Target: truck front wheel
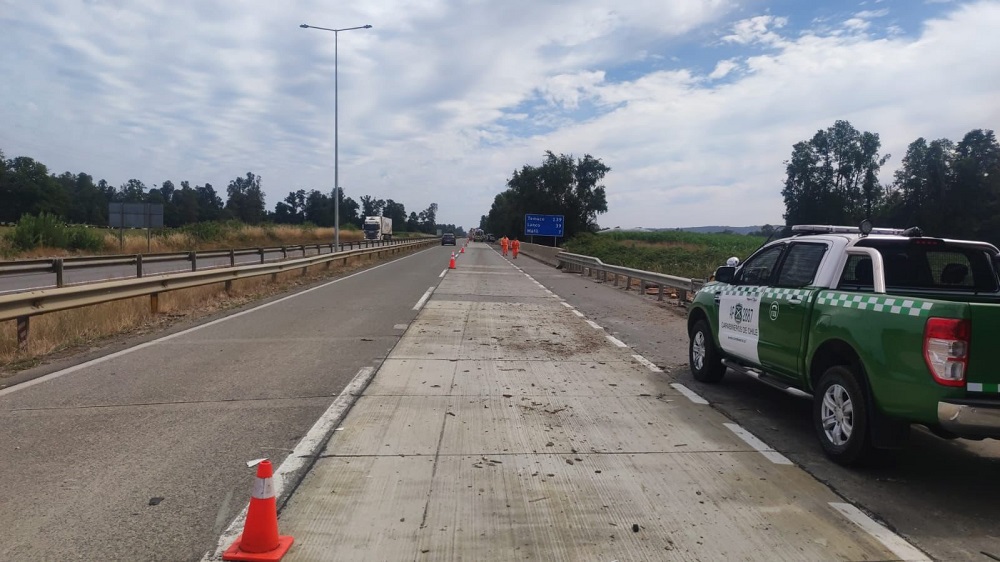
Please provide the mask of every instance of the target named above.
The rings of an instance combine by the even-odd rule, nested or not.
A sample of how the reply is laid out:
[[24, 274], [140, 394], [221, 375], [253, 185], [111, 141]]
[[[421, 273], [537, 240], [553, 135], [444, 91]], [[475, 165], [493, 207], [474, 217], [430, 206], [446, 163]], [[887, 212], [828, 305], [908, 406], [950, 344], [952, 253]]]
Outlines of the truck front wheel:
[[836, 463], [847, 466], [861, 464], [870, 458], [873, 451], [869, 428], [871, 418], [868, 409], [866, 397], [858, 375], [849, 366], [833, 366], [826, 370], [821, 378], [815, 394], [813, 410], [814, 425], [821, 445], [826, 455]]
[[702, 319], [695, 322], [690, 334], [689, 351], [689, 363], [692, 374], [695, 380], [706, 383], [717, 383], [723, 378], [726, 368], [722, 363], [719, 353], [715, 346], [711, 331], [707, 321]]

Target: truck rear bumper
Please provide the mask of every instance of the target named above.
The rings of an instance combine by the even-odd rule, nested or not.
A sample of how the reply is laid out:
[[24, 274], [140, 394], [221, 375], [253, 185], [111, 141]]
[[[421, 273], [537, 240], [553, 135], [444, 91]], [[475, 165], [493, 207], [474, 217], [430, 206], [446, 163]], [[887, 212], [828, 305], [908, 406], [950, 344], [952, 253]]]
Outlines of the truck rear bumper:
[[960, 437], [977, 438], [1000, 438], [1000, 401], [977, 399], [952, 399], [938, 402], [938, 420], [942, 427]]

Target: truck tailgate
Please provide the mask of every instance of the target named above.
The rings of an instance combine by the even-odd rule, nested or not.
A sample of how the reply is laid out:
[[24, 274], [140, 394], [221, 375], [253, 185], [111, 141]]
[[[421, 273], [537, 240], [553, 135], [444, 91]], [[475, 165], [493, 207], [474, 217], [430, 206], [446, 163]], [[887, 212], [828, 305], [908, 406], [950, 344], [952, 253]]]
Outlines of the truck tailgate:
[[1000, 391], [1000, 361], [998, 361], [997, 344], [1000, 339], [1000, 304], [971, 303], [971, 336], [969, 362], [966, 390], [971, 393], [982, 393], [996, 397]]

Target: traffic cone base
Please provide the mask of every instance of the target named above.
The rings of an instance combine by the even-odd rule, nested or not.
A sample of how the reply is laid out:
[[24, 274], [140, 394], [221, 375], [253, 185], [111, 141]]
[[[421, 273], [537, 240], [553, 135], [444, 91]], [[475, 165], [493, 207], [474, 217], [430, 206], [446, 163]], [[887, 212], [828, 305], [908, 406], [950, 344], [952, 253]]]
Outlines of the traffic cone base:
[[223, 560], [228, 561], [259, 562], [275, 562], [280, 560], [287, 552], [292, 545], [294, 540], [293, 536], [278, 536], [278, 546], [274, 549], [266, 552], [256, 553], [241, 551], [240, 546], [243, 538], [242, 535], [223, 553]]

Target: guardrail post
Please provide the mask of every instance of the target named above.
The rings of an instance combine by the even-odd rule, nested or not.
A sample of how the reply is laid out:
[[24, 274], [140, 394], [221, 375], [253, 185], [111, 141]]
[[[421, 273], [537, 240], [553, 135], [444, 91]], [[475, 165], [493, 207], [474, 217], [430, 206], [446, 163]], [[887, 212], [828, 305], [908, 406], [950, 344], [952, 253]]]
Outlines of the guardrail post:
[[158, 297], [158, 293], [150, 293], [150, 313], [154, 315], [159, 314]]
[[236, 263], [235, 258], [235, 251], [234, 249], [230, 249], [230, 267], [235, 267]]
[[18, 351], [21, 352], [27, 351], [28, 340], [30, 325], [30, 316], [21, 316], [16, 319], [17, 325]]
[[686, 303], [687, 301], [687, 290], [683, 289], [679, 289], [677, 292], [679, 301], [682, 303]]
[[56, 278], [56, 287], [64, 287], [64, 264], [62, 258], [55, 258], [53, 261], [53, 268], [55, 272]]
[[282, 260], [287, 259], [287, 248], [284, 246], [281, 247], [282, 255]]
[[265, 263], [265, 255], [264, 248], [258, 248], [258, 252], [260, 257], [260, 263], [263, 264]]
[[143, 278], [143, 258], [142, 254], [136, 254], [136, 278]]
[[619, 275], [616, 273], [613, 274], [614, 278], [614, 286], [617, 287], [619, 286]]
[[659, 288], [657, 301], [662, 301], [664, 296], [664, 287], [662, 284], [658, 286]]
[[630, 290], [632, 279], [630, 276], [626, 276], [626, 281], [624, 289], [626, 291]]
[[191, 262], [191, 271], [197, 271], [197, 253], [195, 252], [190, 252], [189, 254], [189, 258]]
[[302, 257], [306, 257], [306, 247], [304, 244], [300, 246]]

